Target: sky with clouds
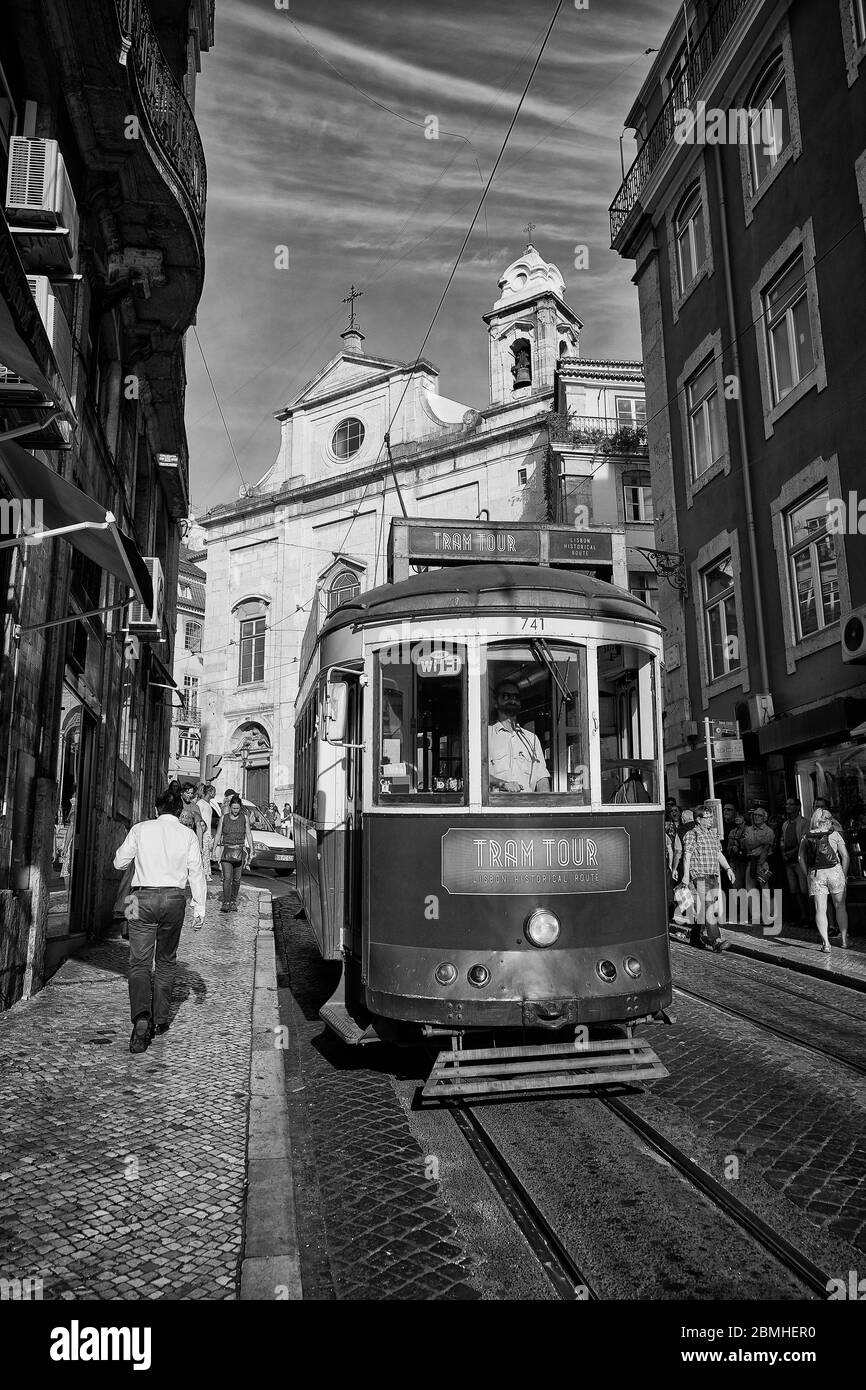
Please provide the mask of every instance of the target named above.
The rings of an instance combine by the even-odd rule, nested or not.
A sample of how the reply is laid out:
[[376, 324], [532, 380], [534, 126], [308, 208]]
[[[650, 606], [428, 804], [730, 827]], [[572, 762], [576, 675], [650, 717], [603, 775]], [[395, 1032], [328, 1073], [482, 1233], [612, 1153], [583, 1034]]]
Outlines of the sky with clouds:
[[[196, 327], [246, 483], [256, 482], [274, 462], [280, 438], [276, 412], [339, 350], [347, 312], [341, 301], [352, 283], [365, 292], [357, 307], [368, 351], [399, 360], [414, 361], [556, 6], [550, 0], [287, 0], [217, 0], [215, 41], [197, 82], [196, 113], [208, 163], [206, 278]], [[524, 247], [526, 223], [534, 222], [533, 242], [565, 275], [567, 299], [583, 322], [582, 356], [639, 358], [640, 340], [633, 266], [609, 251], [608, 206], [620, 182], [619, 139], [624, 118], [654, 58], [643, 50], [658, 46], [676, 14], [677, 0], [591, 0], [585, 10], [566, 0], [424, 355], [440, 367], [440, 391], [482, 409], [488, 402], [486, 327], [480, 319], [498, 297], [497, 278]], [[197, 513], [237, 496], [240, 479], [193, 334], [187, 339], [187, 422], [192, 500]], [[588, 268], [575, 270], [575, 248], [588, 247]], [[288, 247], [288, 269], [275, 267], [279, 246]]]

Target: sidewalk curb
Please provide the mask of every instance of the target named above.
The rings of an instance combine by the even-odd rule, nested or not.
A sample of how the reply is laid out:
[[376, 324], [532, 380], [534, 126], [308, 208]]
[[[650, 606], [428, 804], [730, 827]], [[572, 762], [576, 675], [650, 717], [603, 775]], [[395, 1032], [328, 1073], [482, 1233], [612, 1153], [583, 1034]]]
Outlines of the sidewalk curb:
[[260, 890], [256, 943], [250, 1069], [250, 1094], [244, 1234], [239, 1300], [302, 1300], [294, 1200], [291, 1139], [285, 1093], [284, 1052], [277, 1044], [279, 1024], [277, 997], [273, 902], [266, 890]]

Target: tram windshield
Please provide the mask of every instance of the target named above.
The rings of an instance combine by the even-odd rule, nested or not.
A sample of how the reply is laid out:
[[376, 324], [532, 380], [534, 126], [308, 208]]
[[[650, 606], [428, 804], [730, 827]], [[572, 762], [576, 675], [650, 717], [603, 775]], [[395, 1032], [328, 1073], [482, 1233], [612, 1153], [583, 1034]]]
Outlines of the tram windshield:
[[487, 662], [488, 704], [485, 758], [490, 799], [535, 793], [567, 794], [572, 804], [585, 805], [591, 801], [587, 698], [587, 653], [584, 646], [549, 644], [542, 639], [527, 643], [500, 643], [490, 647]]
[[380, 655], [378, 689], [380, 734], [379, 803], [407, 797], [429, 796], [438, 801], [462, 803], [464, 799], [465, 755], [465, 711], [466, 649], [456, 644], [419, 642], [407, 653], [400, 648]]
[[572, 805], [589, 805], [592, 799], [587, 670], [589, 661], [597, 660], [598, 694], [598, 729], [601, 769], [601, 801], [606, 804], [658, 802], [655, 666], [652, 653], [628, 644], [600, 645], [596, 656], [580, 644], [550, 643], [542, 638], [525, 643], [495, 643], [488, 650], [487, 669], [488, 712], [484, 758], [489, 802], [537, 793], [563, 797]]

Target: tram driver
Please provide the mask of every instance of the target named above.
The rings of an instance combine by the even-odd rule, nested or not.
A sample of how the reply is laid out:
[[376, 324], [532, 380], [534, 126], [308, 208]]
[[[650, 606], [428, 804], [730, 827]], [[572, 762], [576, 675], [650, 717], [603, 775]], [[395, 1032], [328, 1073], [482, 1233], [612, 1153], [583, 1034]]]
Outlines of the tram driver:
[[496, 688], [494, 697], [497, 719], [488, 728], [489, 783], [491, 792], [550, 792], [550, 776], [539, 740], [534, 734], [521, 728], [517, 722], [521, 701], [519, 689], [514, 680], [504, 679]]

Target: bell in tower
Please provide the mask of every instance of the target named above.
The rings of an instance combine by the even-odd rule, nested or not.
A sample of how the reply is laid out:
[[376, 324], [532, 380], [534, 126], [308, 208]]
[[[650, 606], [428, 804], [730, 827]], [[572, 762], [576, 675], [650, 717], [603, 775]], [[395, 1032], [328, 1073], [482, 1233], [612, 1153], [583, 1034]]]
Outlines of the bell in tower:
[[522, 387], [531, 387], [532, 377], [531, 343], [525, 338], [520, 338], [515, 341], [511, 348], [515, 361], [511, 368], [511, 372], [514, 379], [514, 389], [516, 390]]
[[558, 357], [564, 342], [567, 355], [579, 356], [580, 320], [564, 299], [564, 280], [556, 266], [542, 257], [530, 242], [523, 252], [503, 273], [499, 280], [500, 295], [490, 313], [482, 315], [488, 327], [490, 399], [493, 406], [519, 403], [523, 393], [536, 395], [553, 391]]

